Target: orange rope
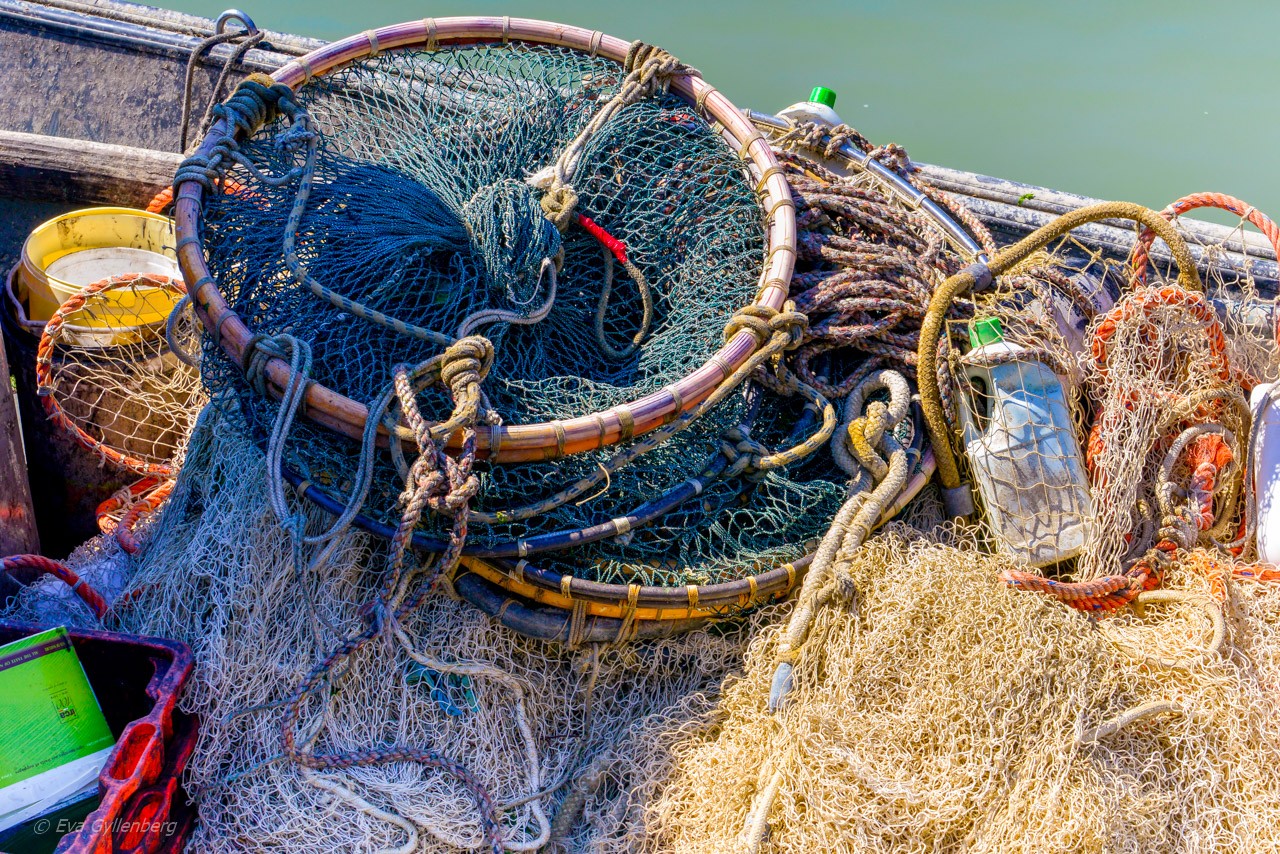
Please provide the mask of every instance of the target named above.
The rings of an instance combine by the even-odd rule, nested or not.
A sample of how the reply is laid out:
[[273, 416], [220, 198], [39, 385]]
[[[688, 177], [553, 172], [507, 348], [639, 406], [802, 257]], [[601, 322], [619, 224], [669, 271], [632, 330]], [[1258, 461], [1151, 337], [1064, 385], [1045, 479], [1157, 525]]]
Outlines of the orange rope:
[[[163, 214], [174, 201], [173, 186], [167, 186], [155, 195], [147, 205], [146, 210], [151, 213]], [[227, 179], [223, 183], [223, 192], [230, 194], [238, 193], [246, 189], [245, 185], [233, 180]]]
[[133, 504], [121, 519], [115, 531], [117, 542], [125, 552], [131, 555], [135, 554], [142, 548], [134, 536], [133, 529], [143, 516], [158, 509], [170, 495], [175, 485], [175, 481], [170, 479], [162, 482], [145, 497]]
[[[1169, 220], [1195, 209], [1204, 208], [1217, 208], [1240, 216], [1258, 227], [1269, 241], [1280, 259], [1280, 226], [1256, 208], [1230, 195], [1211, 192], [1203, 192], [1182, 197], [1160, 212], [1161, 216]], [[1149, 228], [1144, 228], [1139, 236], [1131, 257], [1131, 263], [1136, 280], [1142, 283], [1146, 280], [1150, 248], [1156, 236]]]
[[98, 505], [95, 511], [96, 522], [101, 533], [110, 535], [115, 531], [119, 523], [114, 515], [128, 509], [141, 497], [161, 483], [162, 479], [157, 476], [149, 476], [141, 479], [114, 494]]
[[0, 560], [0, 568], [12, 574], [15, 569], [34, 569], [43, 574], [52, 575], [71, 587], [72, 591], [86, 604], [100, 621], [107, 612], [108, 607], [104, 598], [65, 564], [39, 555], [23, 554], [6, 557]]
[[[1217, 370], [1217, 378], [1228, 383], [1233, 377], [1224, 330], [1216, 314], [1203, 295], [1174, 285], [1159, 287], [1143, 287], [1136, 290], [1126, 299], [1112, 308], [1095, 329], [1091, 345], [1091, 351], [1099, 378], [1106, 379], [1109, 371], [1110, 344], [1119, 326], [1140, 314], [1146, 322], [1155, 309], [1170, 306], [1182, 308], [1203, 328], [1212, 358]], [[1086, 465], [1095, 485], [1104, 483], [1104, 473], [1097, 469], [1096, 460], [1105, 448], [1106, 437], [1115, 425], [1110, 423], [1105, 415], [1101, 415], [1092, 424], [1086, 450]], [[1195, 415], [1201, 422], [1221, 418], [1222, 401], [1216, 399], [1197, 409]], [[1133, 390], [1130, 399], [1124, 401], [1124, 411], [1131, 411], [1140, 400], [1140, 392]], [[1177, 401], [1160, 399], [1154, 391], [1149, 391], [1154, 402], [1169, 404]], [[1155, 363], [1145, 366], [1155, 371]]]

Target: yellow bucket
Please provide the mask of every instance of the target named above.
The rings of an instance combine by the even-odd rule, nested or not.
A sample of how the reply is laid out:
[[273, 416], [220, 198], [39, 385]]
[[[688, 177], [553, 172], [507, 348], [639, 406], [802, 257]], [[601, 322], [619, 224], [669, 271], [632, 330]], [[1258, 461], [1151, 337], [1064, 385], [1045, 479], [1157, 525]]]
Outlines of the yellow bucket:
[[[151, 273], [181, 280], [174, 247], [176, 242], [171, 220], [161, 215], [128, 208], [104, 207], [79, 210], [52, 219], [35, 228], [24, 244], [18, 274], [28, 298], [30, 320], [47, 321], [61, 304], [88, 285], [112, 276], [130, 273]], [[109, 291], [108, 311], [78, 312], [66, 319], [69, 325], [94, 329], [120, 329], [161, 324], [181, 296], [161, 288], [140, 288]]]

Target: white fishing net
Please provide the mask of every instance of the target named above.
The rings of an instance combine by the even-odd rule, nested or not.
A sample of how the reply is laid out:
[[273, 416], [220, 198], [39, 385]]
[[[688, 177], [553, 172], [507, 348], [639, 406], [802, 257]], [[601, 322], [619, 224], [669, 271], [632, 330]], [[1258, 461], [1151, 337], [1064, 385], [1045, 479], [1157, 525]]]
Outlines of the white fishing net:
[[[365, 621], [360, 607], [376, 594], [385, 543], [356, 532], [342, 537], [321, 573], [296, 577], [291, 544], [276, 522], [267, 495], [264, 456], [212, 406], [196, 428], [179, 487], [160, 519], [144, 532], [149, 546], [131, 568], [111, 540], [94, 541], [70, 561], [87, 581], [116, 600], [110, 624], [114, 629], [180, 639], [191, 645], [198, 663], [181, 705], [201, 719], [200, 743], [186, 774], [187, 791], [199, 800], [199, 822], [188, 851], [452, 851], [483, 847], [474, 797], [442, 770], [408, 762], [329, 773], [308, 772], [282, 756], [281, 729], [286, 703], [316, 660]], [[549, 791], [503, 812], [509, 850], [535, 850], [548, 842], [551, 819], [567, 789], [556, 785], [602, 755], [610, 758], [615, 784], [594, 792], [581, 817], [589, 836], [627, 838], [627, 826], [643, 814], [643, 794], [629, 778], [645, 779], [660, 765], [643, 725], [647, 715], [672, 726], [706, 711], [720, 679], [738, 664], [745, 637], [769, 612], [760, 612], [750, 624], [613, 650], [588, 648], [574, 652], [521, 638], [472, 608], [441, 593], [401, 627], [423, 664], [417, 664], [405, 649], [376, 640], [355, 654], [334, 681], [326, 713], [303, 715], [304, 733], [323, 727], [319, 752], [355, 750], [374, 745], [406, 744], [437, 751], [469, 769], [501, 807]], [[73, 624], [93, 621], [75, 599], [52, 583], [28, 587], [19, 605], [19, 615]], [[313, 528], [328, 518], [312, 510]]]

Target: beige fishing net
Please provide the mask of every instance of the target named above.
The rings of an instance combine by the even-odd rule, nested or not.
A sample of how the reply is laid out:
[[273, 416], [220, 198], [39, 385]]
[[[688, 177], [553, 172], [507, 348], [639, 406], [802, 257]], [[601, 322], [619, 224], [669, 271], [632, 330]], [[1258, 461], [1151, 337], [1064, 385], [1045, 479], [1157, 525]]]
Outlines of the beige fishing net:
[[[201, 718], [200, 743], [186, 774], [187, 791], [199, 800], [199, 824], [188, 849], [204, 852], [274, 849], [307, 852], [458, 851], [484, 847], [474, 797], [449, 775], [421, 763], [406, 762], [329, 774], [303, 770], [282, 755], [281, 722], [285, 705], [314, 662], [365, 619], [360, 607], [376, 593], [385, 543], [354, 532], [337, 542], [321, 572], [300, 579], [292, 572], [295, 556], [271, 513], [263, 455], [213, 407], [198, 425], [184, 464], [183, 479], [162, 516], [145, 532], [149, 545], [131, 568], [111, 539], [86, 544], [69, 562], [114, 602], [111, 628], [180, 639], [191, 645], [198, 663], [182, 705]], [[377, 640], [355, 655], [337, 678], [324, 714], [317, 706], [302, 718], [304, 734], [325, 727], [318, 750], [332, 752], [383, 744], [411, 744], [438, 752], [471, 770], [502, 810], [508, 850], [537, 850], [548, 843], [559, 802], [592, 762], [602, 769], [599, 787], [574, 796], [578, 807], [563, 834], [584, 840], [640, 838], [628, 826], [640, 822], [648, 790], [642, 787], [663, 765], [650, 732], [672, 730], [710, 710], [719, 681], [738, 664], [745, 640], [770, 612], [760, 612], [748, 623], [615, 650], [591, 647], [576, 651], [527, 640], [495, 624], [474, 608], [441, 593], [401, 627], [407, 656]], [[18, 610], [21, 616], [73, 624], [93, 621], [66, 589], [51, 581], [26, 589]], [[323, 528], [329, 518], [312, 510], [311, 529]]]
[[[1280, 730], [1275, 723], [1279, 594], [1250, 586], [1238, 588], [1231, 612], [1232, 643], [1221, 655], [1204, 652], [1213, 632], [1202, 610], [1181, 603], [1147, 607], [1146, 613], [1096, 623], [1051, 601], [1008, 590], [997, 579], [1007, 560], [972, 550], [972, 530], [950, 532], [947, 545], [899, 526], [851, 555], [841, 555], [832, 606], [822, 610], [794, 673], [795, 687], [784, 709], [770, 716], [765, 707], [778, 627], [757, 634], [746, 654], [746, 676], [730, 681], [715, 713], [673, 746], [676, 767], [647, 812], [647, 849], [658, 851], [1263, 851], [1280, 844]], [[1177, 580], [1189, 590], [1202, 590], [1204, 582], [1194, 577]], [[1115, 724], [1136, 708], [1141, 715], [1126, 727]]]

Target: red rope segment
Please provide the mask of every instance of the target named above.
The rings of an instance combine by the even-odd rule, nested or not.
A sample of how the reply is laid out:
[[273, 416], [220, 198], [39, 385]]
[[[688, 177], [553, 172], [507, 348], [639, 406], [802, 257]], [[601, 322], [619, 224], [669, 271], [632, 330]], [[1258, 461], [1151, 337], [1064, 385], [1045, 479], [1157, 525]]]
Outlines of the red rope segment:
[[154, 463], [138, 459], [105, 444], [87, 433], [64, 412], [53, 393], [52, 368], [56, 342], [67, 317], [83, 308], [88, 298], [108, 290], [131, 287], [149, 287], [170, 289], [181, 294], [187, 293], [182, 280], [154, 274], [129, 273], [110, 277], [89, 285], [61, 305], [46, 323], [37, 348], [35, 374], [38, 394], [41, 398], [47, 416], [54, 425], [70, 434], [83, 447], [99, 454], [106, 460], [119, 468], [146, 476], [172, 477], [172, 467], [164, 463]]
[[[1259, 210], [1235, 197], [1221, 193], [1203, 192], [1182, 197], [1160, 212], [1161, 216], [1169, 220], [1195, 209], [1206, 208], [1216, 208], [1235, 214], [1255, 225], [1271, 243], [1280, 258], [1280, 226]], [[1150, 258], [1149, 254], [1156, 235], [1149, 229], [1144, 229], [1140, 234], [1131, 255], [1131, 264], [1134, 276], [1138, 282], [1145, 282]]]
[[610, 251], [619, 263], [626, 266], [628, 262], [626, 246], [624, 242], [616, 238], [592, 219], [582, 214], [576, 214], [576, 222], [603, 246]]
[[141, 548], [134, 535], [133, 530], [142, 517], [159, 509], [172, 493], [176, 480], [170, 479], [162, 482], [152, 491], [143, 498], [132, 505], [121, 519], [115, 530], [116, 541], [124, 551], [131, 555], [137, 554]]
[[44, 574], [50, 575], [64, 582], [89, 608], [98, 620], [102, 619], [108, 611], [108, 606], [104, 598], [97, 591], [63, 563], [39, 555], [21, 554], [0, 559], [0, 568], [11, 574], [18, 569], [32, 569]]

